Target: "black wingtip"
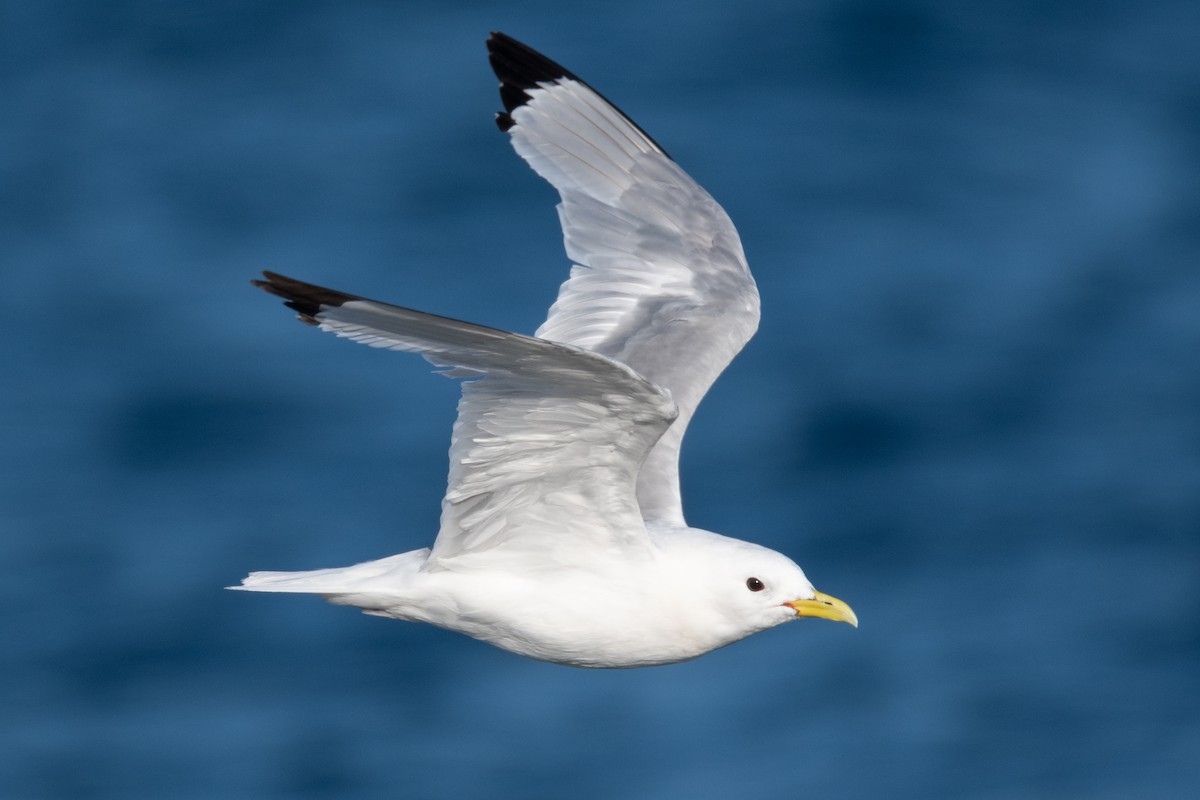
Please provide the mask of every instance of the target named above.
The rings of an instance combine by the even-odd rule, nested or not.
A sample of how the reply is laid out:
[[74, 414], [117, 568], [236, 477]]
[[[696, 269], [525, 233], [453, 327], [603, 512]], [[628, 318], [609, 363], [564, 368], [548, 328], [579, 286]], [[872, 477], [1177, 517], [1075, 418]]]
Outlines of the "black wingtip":
[[501, 82], [500, 93], [506, 112], [510, 113], [530, 99], [527, 90], [537, 87], [539, 83], [563, 79], [580, 80], [575, 75], [547, 57], [507, 35], [499, 32], [492, 32], [487, 41], [490, 65]]
[[500, 95], [505, 111], [497, 114], [496, 122], [502, 132], [509, 132], [516, 124], [512, 116], [513, 112], [531, 99], [528, 90], [537, 88], [543, 83], [565, 80], [574, 81], [586, 87], [611, 106], [665, 156], [670, 157], [659, 144], [610, 101], [579, 77], [539, 52], [503, 33], [494, 31], [490, 33], [487, 43], [490, 65], [500, 81]]
[[345, 302], [362, 299], [356, 296], [308, 283], [269, 271], [263, 271], [264, 280], [254, 279], [251, 284], [269, 293], [285, 299], [284, 305], [296, 311], [301, 321], [313, 325], [320, 324], [316, 318], [323, 309], [341, 306]]

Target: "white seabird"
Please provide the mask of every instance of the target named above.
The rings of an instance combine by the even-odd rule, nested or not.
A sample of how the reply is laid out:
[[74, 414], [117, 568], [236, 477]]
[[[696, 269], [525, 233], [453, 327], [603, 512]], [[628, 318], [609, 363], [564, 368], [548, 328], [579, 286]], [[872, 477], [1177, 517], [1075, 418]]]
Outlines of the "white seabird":
[[252, 572], [237, 590], [310, 593], [381, 616], [432, 623], [535, 659], [581, 667], [640, 667], [684, 661], [800, 616], [858, 623], [847, 604], [815, 590], [798, 565], [771, 549], [688, 526], [681, 508], [677, 467], [682, 436], [703, 394], [758, 327], [759, 299], [736, 230], [722, 208], [629, 118], [568, 70], [504, 34], [492, 33], [487, 46], [505, 110], [496, 117], [519, 155], [558, 190], [566, 250], [574, 266], [544, 324], [531, 337], [385, 304], [267, 272], [255, 285], [280, 297], [308, 324], [375, 347], [418, 353], [464, 382], [452, 438], [448, 486], [434, 546], [352, 566], [299, 572]]

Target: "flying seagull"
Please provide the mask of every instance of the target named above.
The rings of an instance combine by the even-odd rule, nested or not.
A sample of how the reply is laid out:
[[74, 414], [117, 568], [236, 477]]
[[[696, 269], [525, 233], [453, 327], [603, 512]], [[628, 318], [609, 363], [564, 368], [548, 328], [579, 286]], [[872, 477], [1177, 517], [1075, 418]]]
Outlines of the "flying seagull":
[[369, 346], [416, 353], [463, 381], [439, 531], [431, 547], [347, 567], [296, 572], [253, 572], [236, 590], [309, 593], [380, 616], [431, 623], [535, 659], [577, 667], [622, 668], [661, 665], [687, 660], [800, 616], [858, 623], [848, 604], [815, 590], [799, 566], [778, 551], [688, 526], [681, 507], [677, 461], [683, 434], [703, 394], [757, 329], [760, 301], [735, 229], [725, 212], [648, 134], [579, 77], [508, 35], [493, 33], [486, 44], [505, 110], [495, 118], [520, 156], [561, 194], [558, 210], [572, 269], [544, 323], [532, 337], [370, 300], [269, 272], [253, 284], [284, 299], [304, 323]]

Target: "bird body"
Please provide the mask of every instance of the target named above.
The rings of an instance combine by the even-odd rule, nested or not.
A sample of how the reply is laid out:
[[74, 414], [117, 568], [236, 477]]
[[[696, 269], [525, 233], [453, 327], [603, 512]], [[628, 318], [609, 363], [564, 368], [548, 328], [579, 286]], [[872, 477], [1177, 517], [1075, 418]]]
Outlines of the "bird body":
[[[349, 567], [298, 572], [254, 573], [241, 588], [263, 591], [314, 593], [333, 603], [357, 607], [372, 615], [438, 625], [535, 659], [579, 667], [625, 667], [648, 666], [685, 661], [796, 617], [796, 610], [785, 603], [812, 592], [803, 575], [786, 557], [757, 545], [695, 528], [650, 530], [652, 546], [642, 558], [631, 558], [627, 552], [585, 563], [552, 564], [539, 559], [532, 563], [516, 554], [475, 564], [452, 563], [438, 568], [427, 548]], [[756, 596], [745, 588], [744, 562], [763, 575], [780, 575], [783, 581], [772, 581], [770, 593]]]
[[678, 482], [679, 443], [700, 399], [757, 328], [760, 302], [735, 229], [719, 205], [633, 122], [576, 76], [512, 38], [494, 33], [487, 43], [506, 109], [496, 119], [522, 157], [560, 192], [559, 212], [568, 255], [575, 264], [543, 326], [527, 336], [382, 303], [269, 272], [255, 285], [286, 300], [305, 322], [369, 346], [418, 353], [464, 383], [451, 445], [449, 481], [434, 546], [344, 568], [294, 572], [254, 572], [237, 589], [268, 592], [305, 592], [376, 615], [439, 625], [532, 658], [579, 667], [639, 667], [684, 661], [801, 615], [858, 623], [848, 605], [814, 590], [801, 569], [787, 557], [760, 546], [688, 526], [683, 515]]

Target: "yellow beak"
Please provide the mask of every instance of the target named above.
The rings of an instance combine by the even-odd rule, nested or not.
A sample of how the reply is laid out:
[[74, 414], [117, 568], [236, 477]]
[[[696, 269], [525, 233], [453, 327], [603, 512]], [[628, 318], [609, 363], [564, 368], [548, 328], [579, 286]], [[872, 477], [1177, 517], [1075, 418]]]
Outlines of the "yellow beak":
[[848, 623], [857, 628], [858, 624], [857, 616], [848, 604], [836, 598], [821, 592], [816, 592], [814, 599], [796, 600], [784, 604], [795, 610], [797, 616], [813, 617]]

